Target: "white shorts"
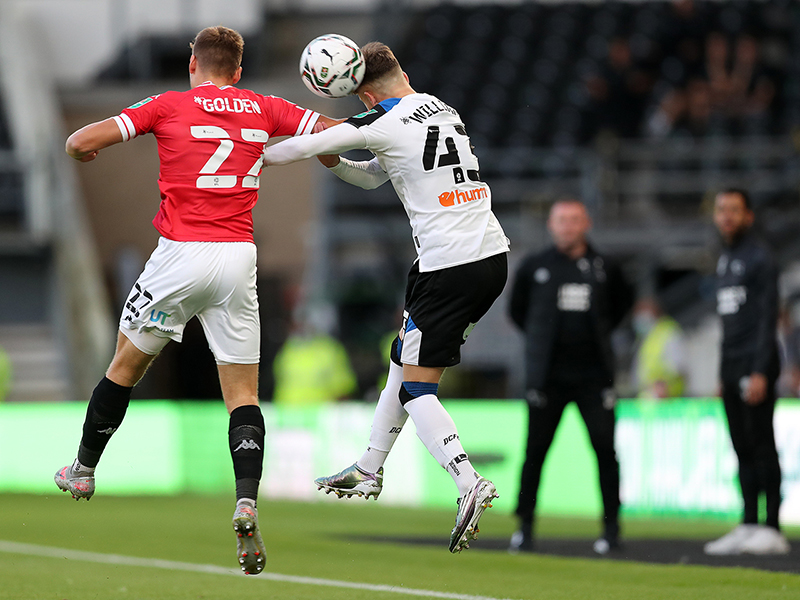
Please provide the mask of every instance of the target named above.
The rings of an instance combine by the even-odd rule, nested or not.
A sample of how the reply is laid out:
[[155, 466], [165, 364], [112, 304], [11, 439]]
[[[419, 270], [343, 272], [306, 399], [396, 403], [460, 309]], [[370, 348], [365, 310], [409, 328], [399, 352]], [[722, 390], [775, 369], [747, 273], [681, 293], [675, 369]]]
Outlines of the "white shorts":
[[123, 308], [119, 330], [140, 350], [151, 355], [157, 355], [170, 340], [181, 341], [185, 324], [196, 315], [203, 326], [206, 337], [217, 363], [254, 364], [260, 361], [260, 327], [256, 289], [256, 245], [248, 242], [176, 242], [162, 237], [133, 288]]

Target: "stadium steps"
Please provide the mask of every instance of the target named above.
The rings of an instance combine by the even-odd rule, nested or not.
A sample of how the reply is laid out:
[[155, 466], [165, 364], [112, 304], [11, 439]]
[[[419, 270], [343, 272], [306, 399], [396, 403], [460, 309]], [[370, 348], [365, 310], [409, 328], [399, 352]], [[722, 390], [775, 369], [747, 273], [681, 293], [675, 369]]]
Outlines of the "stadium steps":
[[12, 365], [12, 385], [6, 401], [21, 402], [42, 402], [61, 401], [69, 398], [69, 381], [66, 375], [65, 358], [60, 350], [52, 327], [46, 324], [2, 324], [0, 328], [0, 345], [7, 353]]

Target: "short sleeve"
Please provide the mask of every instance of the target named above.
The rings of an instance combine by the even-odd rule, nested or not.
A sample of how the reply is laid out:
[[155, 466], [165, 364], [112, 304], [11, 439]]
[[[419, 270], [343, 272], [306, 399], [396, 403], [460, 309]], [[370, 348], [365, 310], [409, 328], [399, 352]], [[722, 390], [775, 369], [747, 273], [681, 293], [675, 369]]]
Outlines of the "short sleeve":
[[272, 131], [270, 132], [270, 136], [294, 136], [308, 134], [312, 132], [319, 116], [316, 112], [299, 106], [284, 99], [272, 96], [267, 96], [262, 99], [266, 114], [270, 121]]
[[169, 94], [161, 94], [146, 98], [123, 110], [120, 115], [113, 117], [119, 128], [125, 142], [137, 136], [153, 131], [159, 119], [164, 113], [165, 106], [169, 104]]

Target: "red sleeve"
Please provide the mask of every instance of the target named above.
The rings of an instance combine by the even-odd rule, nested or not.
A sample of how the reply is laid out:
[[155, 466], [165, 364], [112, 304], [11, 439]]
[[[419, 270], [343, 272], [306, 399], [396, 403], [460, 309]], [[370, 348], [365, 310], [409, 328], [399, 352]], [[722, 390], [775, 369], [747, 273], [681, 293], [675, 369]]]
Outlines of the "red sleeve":
[[270, 136], [293, 136], [311, 133], [320, 115], [314, 111], [301, 107], [284, 99], [272, 96], [262, 97], [262, 104], [265, 109], [265, 113], [270, 121], [272, 129]]
[[139, 135], [152, 132], [161, 118], [170, 113], [174, 105], [174, 101], [180, 98], [175, 92], [168, 92], [163, 94], [148, 97], [123, 110], [120, 115], [114, 118], [123, 136], [123, 141], [127, 141]]

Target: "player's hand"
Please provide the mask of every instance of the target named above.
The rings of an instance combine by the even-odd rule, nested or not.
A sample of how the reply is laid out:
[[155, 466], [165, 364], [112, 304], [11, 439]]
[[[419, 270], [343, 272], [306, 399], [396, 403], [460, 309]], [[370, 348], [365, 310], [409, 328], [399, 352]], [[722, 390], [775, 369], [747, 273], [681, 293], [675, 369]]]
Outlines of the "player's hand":
[[[317, 157], [320, 162], [327, 168], [331, 168], [337, 166], [340, 161], [339, 155], [333, 154], [335, 155], [318, 155]], [[313, 133], [318, 133], [325, 130], [328, 126], [323, 122], [318, 120], [313, 129]]]
[[755, 406], [760, 404], [766, 399], [768, 383], [766, 376], [760, 373], [751, 373], [744, 400], [751, 406]]

